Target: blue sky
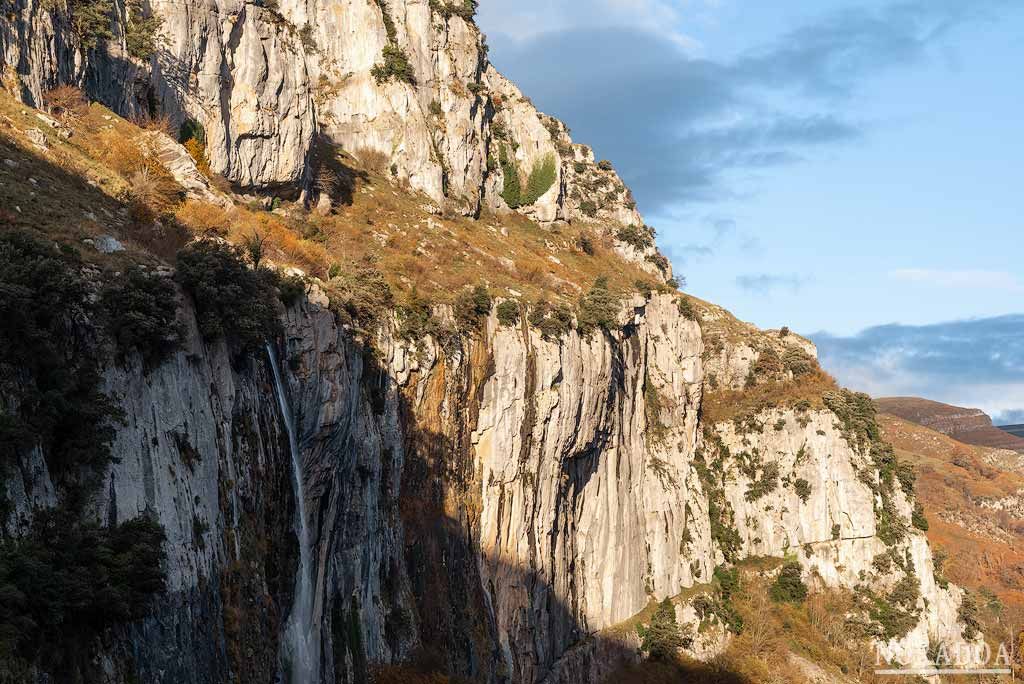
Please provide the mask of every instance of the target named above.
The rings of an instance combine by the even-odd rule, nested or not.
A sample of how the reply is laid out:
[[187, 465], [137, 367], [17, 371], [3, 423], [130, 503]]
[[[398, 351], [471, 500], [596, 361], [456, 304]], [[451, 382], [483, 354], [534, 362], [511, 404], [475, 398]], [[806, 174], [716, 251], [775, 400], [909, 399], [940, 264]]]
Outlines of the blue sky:
[[[796, 1], [684, 0], [482, 0], [478, 22], [489, 37], [492, 61], [523, 88], [540, 109], [564, 119], [577, 139], [612, 161], [636, 195], [647, 221], [658, 229], [660, 246], [687, 279], [689, 292], [723, 305], [742, 318], [766, 327], [788, 325], [820, 342], [823, 363], [846, 384], [878, 394], [917, 394], [1005, 413], [1024, 408], [1024, 352], [1016, 346], [999, 361], [1006, 370], [979, 383], [963, 355], [990, 353], [991, 330], [1024, 334], [1024, 318], [996, 318], [1023, 311], [1024, 157], [1024, 3], [1013, 0]], [[908, 330], [955, 335], [969, 342], [952, 346]]]

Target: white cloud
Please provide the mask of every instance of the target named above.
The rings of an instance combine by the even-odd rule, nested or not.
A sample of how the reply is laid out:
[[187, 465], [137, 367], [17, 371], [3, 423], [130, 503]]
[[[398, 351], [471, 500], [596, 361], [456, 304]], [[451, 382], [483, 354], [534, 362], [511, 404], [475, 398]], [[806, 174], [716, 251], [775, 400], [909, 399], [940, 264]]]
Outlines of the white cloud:
[[1017, 275], [1003, 271], [975, 270], [898, 269], [889, 272], [889, 277], [900, 281], [941, 287], [967, 289], [983, 289], [1016, 292], [1024, 292], [1024, 283]]

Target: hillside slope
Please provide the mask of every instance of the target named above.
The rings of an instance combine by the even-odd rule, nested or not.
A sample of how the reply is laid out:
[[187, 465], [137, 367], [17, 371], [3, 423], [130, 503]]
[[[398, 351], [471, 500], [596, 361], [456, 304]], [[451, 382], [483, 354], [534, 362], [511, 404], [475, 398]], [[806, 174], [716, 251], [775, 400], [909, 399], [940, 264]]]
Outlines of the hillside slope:
[[1024, 453], [1024, 439], [993, 426], [992, 419], [981, 410], [954, 406], [925, 399], [909, 397], [897, 397], [876, 399], [879, 410], [948, 435], [963, 443], [1002, 449], [1009, 449]]
[[945, 435], [894, 416], [882, 414], [879, 421], [886, 439], [892, 442], [899, 455], [914, 464], [919, 475], [917, 491], [928, 515], [930, 526], [928, 533], [929, 540], [948, 555], [941, 572], [951, 580], [973, 590], [984, 589], [995, 593], [1006, 604], [1024, 608], [1024, 514], [1017, 500], [1024, 494], [1024, 458], [1015, 452], [961, 443]]

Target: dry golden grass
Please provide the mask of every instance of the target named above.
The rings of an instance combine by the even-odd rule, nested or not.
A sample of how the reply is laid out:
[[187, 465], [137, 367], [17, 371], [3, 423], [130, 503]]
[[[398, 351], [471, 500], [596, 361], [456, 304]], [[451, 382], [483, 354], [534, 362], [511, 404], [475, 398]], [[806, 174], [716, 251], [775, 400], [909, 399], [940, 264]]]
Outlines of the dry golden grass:
[[194, 234], [201, 236], [208, 235], [224, 236], [228, 234], [233, 222], [231, 214], [221, 206], [203, 201], [188, 199], [176, 208], [175, 215], [177, 220], [190, 230]]
[[139, 128], [146, 131], [157, 132], [165, 135], [173, 140], [177, 140], [177, 132], [169, 116], [165, 115], [158, 115], [152, 116], [148, 114], [143, 114], [132, 120], [132, 123]]
[[[437, 303], [449, 302], [466, 286], [484, 284], [498, 297], [575, 301], [600, 276], [606, 276], [612, 288], [625, 295], [635, 292], [637, 281], [651, 282], [650, 275], [611, 252], [609, 238], [592, 227], [562, 225], [546, 229], [519, 215], [484, 215], [477, 220], [448, 213], [440, 217], [427, 197], [396, 187], [381, 155], [363, 150], [347, 156], [332, 150], [340, 180], [324, 177], [324, 186], [337, 184], [344, 199], [329, 216], [319, 216], [291, 203], [274, 212], [239, 205], [227, 210], [207, 203], [174, 198], [165, 175], [137, 144], [140, 128], [94, 103], [74, 123], [75, 135], [66, 142], [47, 132], [53, 142], [45, 153], [26, 150], [26, 157], [38, 160], [40, 169], [62, 171], [78, 181], [53, 183], [61, 189], [89, 181], [89, 191], [48, 194], [46, 210], [33, 203], [33, 225], [40, 230], [75, 241], [94, 233], [116, 229], [117, 221], [100, 221], [100, 225], [73, 230], [74, 205], [81, 204], [80, 214], [106, 212], [115, 217], [134, 197], [136, 208], [146, 207], [149, 213], [136, 212], [137, 223], [161, 212], [172, 216], [160, 234], [125, 225], [114, 233], [169, 260], [186, 235], [175, 228], [179, 225], [193, 235], [216, 234], [236, 242], [255, 231], [267, 237], [268, 258], [280, 266], [296, 265], [312, 275], [326, 277], [331, 266], [373, 260], [401, 300], [413, 291]], [[12, 145], [23, 148], [22, 131], [8, 122], [23, 120], [26, 108], [0, 92], [0, 134], [9, 131]], [[28, 194], [23, 186], [7, 184], [4, 189], [15, 199]], [[590, 236], [591, 254], [579, 248], [582, 235]], [[160, 128], [162, 121], [141, 121], [143, 125]]]
[[655, 684], [685, 682], [724, 684], [759, 683], [802, 684], [809, 680], [799, 663], [800, 659], [810, 661], [838, 681], [876, 682], [874, 655], [866, 640], [851, 629], [846, 617], [853, 610], [853, 596], [843, 591], [813, 592], [803, 604], [783, 604], [772, 602], [768, 592], [772, 577], [766, 572], [780, 560], [770, 558], [767, 562], [753, 559], [740, 564], [742, 584], [733, 601], [733, 606], [743, 618], [743, 631], [731, 640], [724, 653], [706, 664], [682, 656], [669, 662], [646, 662], [620, 670], [606, 680], [607, 684]]
[[928, 538], [932, 545], [948, 554], [942, 573], [952, 582], [974, 590], [989, 589], [1009, 606], [1024, 609], [1024, 522], [1005, 512], [980, 506], [980, 501], [1016, 495], [1024, 489], [1024, 475], [1015, 465], [1016, 457], [1006, 453], [1007, 467], [999, 467], [1000, 453], [990, 448], [963, 444], [945, 435], [888, 414], [881, 414], [878, 419], [885, 439], [893, 444], [900, 459], [913, 464], [918, 475], [915, 489], [929, 520]]
[[68, 85], [63, 85], [45, 92], [43, 98], [45, 104], [51, 113], [65, 121], [72, 121], [84, 115], [88, 108], [88, 102], [83, 92], [78, 88]]
[[771, 408], [796, 406], [800, 402], [808, 402], [811, 408], [818, 409], [824, 407], [821, 398], [824, 393], [838, 388], [836, 381], [831, 376], [819, 370], [792, 381], [768, 382], [740, 390], [727, 389], [710, 391], [705, 394], [702, 406], [704, 419], [710, 424], [728, 421], [741, 416], [752, 415]]

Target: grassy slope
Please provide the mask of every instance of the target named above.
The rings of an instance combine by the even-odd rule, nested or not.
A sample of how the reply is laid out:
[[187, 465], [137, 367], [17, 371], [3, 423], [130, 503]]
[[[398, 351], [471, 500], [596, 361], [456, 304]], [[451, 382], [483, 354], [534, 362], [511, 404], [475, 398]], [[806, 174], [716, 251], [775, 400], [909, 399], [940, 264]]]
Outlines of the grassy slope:
[[[332, 164], [349, 180], [333, 210], [324, 217], [292, 203], [279, 204], [273, 213], [236, 195], [229, 209], [175, 195], [157, 225], [133, 219], [130, 209], [134, 173], [126, 158], [140, 155], [142, 130], [95, 103], [79, 118], [68, 124], [74, 134], [66, 141], [38, 117], [36, 111], [15, 101], [6, 91], [0, 90], [0, 158], [15, 161], [17, 168], [0, 163], [0, 226], [37, 231], [81, 249], [86, 260], [102, 268], [120, 268], [128, 261], [173, 263], [174, 251], [194, 235], [217, 234], [238, 243], [254, 233], [267, 237], [268, 258], [280, 266], [295, 266], [310, 275], [326, 279], [332, 267], [343, 269], [354, 261], [369, 259], [382, 271], [400, 300], [414, 290], [437, 303], [449, 302], [465, 285], [487, 284], [496, 296], [572, 301], [599, 276], [606, 276], [612, 288], [624, 295], [636, 291], [638, 280], [654, 286], [651, 276], [614, 254], [610, 237], [600, 226], [566, 225], [543, 228], [519, 215], [484, 215], [478, 219], [438, 214], [427, 198], [394, 185], [386, 175], [365, 166], [340, 150], [331, 150]], [[127, 246], [129, 251], [108, 257], [83, 246], [82, 239], [111, 234]], [[45, 149], [31, 144], [27, 132], [35, 127], [47, 137]], [[589, 254], [581, 247], [585, 235], [589, 240]], [[215, 185], [226, 187], [221, 179], [212, 178]]]
[[914, 464], [918, 474], [916, 490], [920, 501], [924, 504], [930, 525], [927, 535], [931, 544], [949, 554], [943, 572], [950, 581], [973, 590], [990, 589], [1007, 605], [1024, 608], [1024, 520], [979, 505], [980, 500], [996, 500], [1020, 493], [1024, 497], [1024, 458], [1009, 452], [961, 443], [940, 433], [888, 414], [882, 414], [879, 419], [885, 438], [893, 444], [900, 458]]

